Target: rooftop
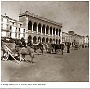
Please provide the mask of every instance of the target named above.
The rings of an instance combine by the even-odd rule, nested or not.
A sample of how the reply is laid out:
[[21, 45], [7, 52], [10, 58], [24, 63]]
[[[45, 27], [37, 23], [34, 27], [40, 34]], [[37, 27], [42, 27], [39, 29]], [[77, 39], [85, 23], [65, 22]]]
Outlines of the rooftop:
[[20, 16], [25, 16], [23, 15], [34, 17], [44, 21], [50, 22], [51, 23], [62, 27], [62, 23], [59, 23], [49, 19], [36, 15], [33, 13], [28, 12], [30, 11], [26, 11], [26, 12], [19, 15]]
[[9, 21], [21, 24], [23, 23], [20, 21], [18, 21], [14, 19], [9, 17], [10, 16], [4, 15], [6, 16], [1, 15], [1, 17], [9, 19]]

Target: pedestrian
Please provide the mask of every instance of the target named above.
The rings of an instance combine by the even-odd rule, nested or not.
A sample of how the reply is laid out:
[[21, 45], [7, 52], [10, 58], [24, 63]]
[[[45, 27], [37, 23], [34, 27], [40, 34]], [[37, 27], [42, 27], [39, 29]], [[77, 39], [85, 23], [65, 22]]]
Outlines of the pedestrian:
[[62, 43], [61, 46], [62, 55], [63, 55], [64, 45], [64, 43]]
[[67, 46], [67, 53], [70, 53], [70, 43], [68, 41]]

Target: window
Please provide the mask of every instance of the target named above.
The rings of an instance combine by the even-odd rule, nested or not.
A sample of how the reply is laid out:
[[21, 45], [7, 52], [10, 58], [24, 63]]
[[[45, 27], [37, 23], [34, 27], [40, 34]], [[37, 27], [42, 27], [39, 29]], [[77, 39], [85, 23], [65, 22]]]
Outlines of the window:
[[6, 23], [7, 23], [7, 19], [5, 18], [3, 18], [3, 22]]
[[20, 40], [23, 36], [23, 34], [20, 34]]
[[24, 31], [25, 33], [25, 28]]
[[13, 38], [15, 38], [15, 33], [12, 33], [11, 36]]
[[2, 23], [3, 22], [3, 18], [1, 18]]
[[5, 31], [7, 26], [4, 22], [3, 27], [4, 30], [5, 28]]
[[10, 33], [10, 38], [11, 36], [11, 31]]
[[15, 34], [15, 37], [17, 37], [17, 31]]
[[14, 22], [11, 23], [14, 25]]
[[12, 28], [12, 26], [10, 26], [10, 31]]
[[23, 33], [23, 37], [25, 38], [25, 33]]
[[23, 24], [20, 24], [20, 28], [22, 25]]
[[9, 25], [7, 23], [7, 28], [9, 31]]
[[19, 40], [20, 38], [20, 33], [18, 36]]
[[19, 34], [20, 32], [20, 27], [19, 29]]
[[3, 29], [3, 24], [1, 24], [1, 28]]
[[2, 31], [1, 34], [2, 37], [6, 37], [6, 31]]

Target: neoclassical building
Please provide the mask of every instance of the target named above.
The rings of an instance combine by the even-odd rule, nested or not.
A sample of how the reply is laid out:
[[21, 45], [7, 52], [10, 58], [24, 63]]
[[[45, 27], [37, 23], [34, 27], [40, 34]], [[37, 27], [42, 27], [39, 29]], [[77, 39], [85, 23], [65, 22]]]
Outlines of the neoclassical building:
[[62, 32], [61, 27], [62, 29], [62, 24], [60, 23], [55, 22], [50, 20], [51, 19], [44, 18], [34, 14], [27, 11], [26, 12], [19, 15], [19, 21], [22, 22], [22, 26], [25, 27], [26, 31], [26, 35], [25, 38], [28, 43], [28, 40], [31, 40], [33, 43], [38, 42], [43, 42], [50, 43], [48, 42], [53, 43], [60, 44], [62, 40]]
[[1, 37], [3, 37], [10, 38], [10, 37], [14, 39], [22, 39], [20, 38], [24, 37], [26, 42], [28, 42], [28, 40], [30, 40], [34, 43], [40, 42], [51, 43], [60, 44], [62, 41], [62, 32], [61, 27], [62, 29], [62, 24], [60, 23], [55, 22], [49, 19], [45, 18], [39, 16], [34, 14], [27, 11], [26, 12], [19, 15], [19, 21], [13, 19], [5, 15], [6, 16], [2, 16], [1, 14]]

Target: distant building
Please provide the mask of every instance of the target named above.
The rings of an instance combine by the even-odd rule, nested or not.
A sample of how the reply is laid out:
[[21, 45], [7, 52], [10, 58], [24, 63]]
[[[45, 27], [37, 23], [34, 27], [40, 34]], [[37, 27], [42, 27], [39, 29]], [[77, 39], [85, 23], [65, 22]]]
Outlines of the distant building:
[[[74, 33], [74, 31], [69, 31], [68, 33], [64, 32], [62, 32], [62, 41], [65, 42], [70, 42], [72, 47], [73, 45], [77, 44], [81, 45], [85, 43], [84, 39], [85, 41], [86, 39], [86, 38], [80, 35]], [[86, 43], [87, 43], [87, 42], [86, 41]]]
[[69, 35], [68, 33], [64, 32], [62, 32], [62, 42], [70, 42]]
[[88, 36], [84, 36], [84, 46], [88, 47], [89, 45], [89, 36], [87, 35]]

